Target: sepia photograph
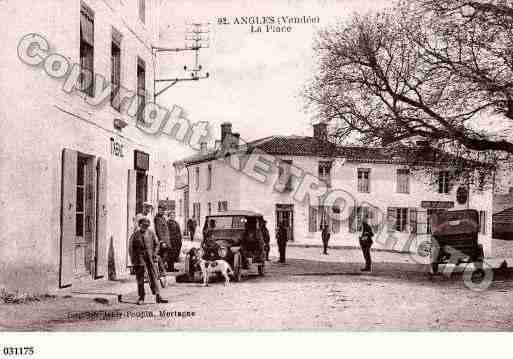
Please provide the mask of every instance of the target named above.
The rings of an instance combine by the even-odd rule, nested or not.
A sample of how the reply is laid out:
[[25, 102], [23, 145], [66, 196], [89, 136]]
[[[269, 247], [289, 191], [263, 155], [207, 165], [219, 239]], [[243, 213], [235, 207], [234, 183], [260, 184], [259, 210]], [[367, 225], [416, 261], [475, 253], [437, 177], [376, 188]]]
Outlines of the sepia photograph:
[[[0, 332], [114, 333], [151, 332], [234, 333], [294, 332], [363, 333], [361, 347], [376, 332], [424, 333], [509, 332], [513, 331], [513, 0], [0, 0], [1, 33], [0, 70], [0, 205]], [[0, 358], [38, 357], [38, 346], [29, 340], [0, 342]]]

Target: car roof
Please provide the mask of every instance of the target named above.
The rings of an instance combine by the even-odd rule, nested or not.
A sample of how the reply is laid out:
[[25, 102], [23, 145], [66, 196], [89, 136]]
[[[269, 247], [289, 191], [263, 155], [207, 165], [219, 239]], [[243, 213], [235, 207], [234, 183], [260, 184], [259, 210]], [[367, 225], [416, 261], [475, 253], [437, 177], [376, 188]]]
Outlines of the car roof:
[[247, 210], [229, 210], [231, 211], [227, 211], [216, 214], [206, 216], [209, 217], [218, 217], [233, 216], [237, 216], [258, 217], [263, 217], [263, 215], [259, 213]]

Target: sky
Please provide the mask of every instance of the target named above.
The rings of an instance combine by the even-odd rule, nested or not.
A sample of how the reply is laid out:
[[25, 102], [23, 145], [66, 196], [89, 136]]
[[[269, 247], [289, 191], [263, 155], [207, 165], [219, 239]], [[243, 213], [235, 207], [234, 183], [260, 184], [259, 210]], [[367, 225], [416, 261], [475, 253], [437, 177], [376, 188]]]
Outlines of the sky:
[[[313, 74], [315, 61], [312, 46], [315, 32], [322, 27], [347, 18], [354, 12], [370, 12], [391, 3], [386, 0], [261, 0], [257, 1], [197, 0], [181, 1], [163, 0], [160, 21], [161, 33], [160, 46], [184, 47], [187, 22], [209, 22], [209, 48], [200, 50], [200, 63], [205, 71], [211, 74], [206, 80], [179, 82], [157, 98], [158, 103], [170, 109], [173, 105], [182, 106], [191, 122], [207, 121], [215, 128], [214, 137], [219, 138], [219, 125], [224, 121], [232, 122], [234, 132], [239, 132], [244, 140], [251, 140], [273, 135], [312, 135], [312, 118], [305, 114], [300, 96], [301, 89]], [[266, 16], [304, 16], [319, 17], [319, 24], [292, 24], [290, 32], [269, 32], [263, 27], [261, 33], [251, 32], [250, 25], [235, 24], [235, 17]], [[173, 53], [159, 53], [160, 77], [190, 77], [189, 73], [184, 72], [183, 66], [193, 67], [194, 59], [192, 52]], [[219, 17], [226, 17], [230, 24], [218, 25]], [[164, 85], [159, 83], [157, 90]]]

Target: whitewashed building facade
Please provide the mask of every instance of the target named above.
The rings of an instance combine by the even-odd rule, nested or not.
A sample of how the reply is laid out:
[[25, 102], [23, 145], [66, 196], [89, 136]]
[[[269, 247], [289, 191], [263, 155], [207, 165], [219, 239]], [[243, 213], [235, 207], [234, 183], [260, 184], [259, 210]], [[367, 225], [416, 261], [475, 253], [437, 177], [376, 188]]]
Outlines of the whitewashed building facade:
[[[451, 169], [440, 165], [440, 160], [435, 161], [439, 169], [431, 171], [431, 178], [424, 178], [417, 168], [419, 155], [425, 159], [426, 169], [430, 164], [430, 157], [441, 153], [424, 145], [392, 152], [382, 148], [354, 147], [339, 147], [328, 141], [326, 124], [314, 125], [313, 137], [289, 136], [272, 136], [244, 144], [239, 143], [239, 134], [231, 134], [231, 124], [225, 122], [222, 126], [221, 147], [212, 151], [204, 151], [174, 164], [178, 179], [182, 186], [176, 194], [183, 207], [180, 211], [182, 223], [186, 223], [188, 216], [196, 219], [201, 229], [206, 215], [233, 209], [251, 210], [262, 213], [267, 221], [272, 239], [279, 221], [288, 222], [290, 239], [300, 244], [321, 244], [320, 231], [322, 223], [328, 223], [332, 233], [330, 244], [335, 245], [357, 245], [362, 216], [368, 216], [376, 231], [375, 246], [398, 250], [412, 250], [405, 246], [413, 233], [419, 238], [430, 233], [429, 215], [440, 209], [477, 209], [480, 214], [480, 240], [487, 256], [491, 254], [491, 220], [493, 195], [491, 189], [481, 190], [451, 180]], [[328, 207], [318, 198], [326, 198], [327, 193], [338, 193], [343, 201]], [[414, 171], [411, 163], [416, 158]]]
[[[36, 64], [28, 64], [20, 59], [20, 52], [26, 51], [25, 58], [36, 60], [39, 55], [59, 54], [65, 57], [70, 65], [77, 64], [137, 94], [136, 108], [143, 102], [152, 101], [154, 92], [155, 61], [152, 49], [158, 39], [159, 0], [74, 0], [70, 1], [51, 0], [47, 1], [10, 1], [0, 3], [2, 22], [10, 28], [2, 33], [3, 50], [0, 55], [0, 72], [2, 92], [0, 131], [2, 135], [0, 169], [1, 182], [0, 199], [2, 214], [0, 244], [0, 287], [44, 291], [73, 286], [74, 281], [93, 280], [107, 277], [109, 271], [118, 276], [128, 273], [127, 243], [135, 214], [144, 201], [155, 202], [172, 196], [172, 143], [169, 138], [150, 136], [136, 126], [136, 116], [126, 109], [135, 102], [127, 100], [116, 103], [109, 97], [99, 104], [92, 104], [100, 92], [89, 88], [66, 90], [68, 75], [53, 79], [45, 70], [46, 60]], [[37, 39], [29, 48], [19, 47], [22, 39]]]

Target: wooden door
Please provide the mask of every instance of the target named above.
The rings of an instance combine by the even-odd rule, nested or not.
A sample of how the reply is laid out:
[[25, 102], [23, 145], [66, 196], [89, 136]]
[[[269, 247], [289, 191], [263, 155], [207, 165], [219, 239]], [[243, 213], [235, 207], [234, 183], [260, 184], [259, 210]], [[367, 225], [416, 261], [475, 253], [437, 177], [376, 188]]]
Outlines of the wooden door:
[[96, 229], [95, 262], [95, 278], [99, 278], [103, 277], [107, 274], [108, 252], [107, 223], [107, 163], [105, 159], [100, 157], [97, 162], [96, 170], [97, 178], [97, 192], [96, 215]]
[[71, 286], [74, 274], [74, 244], [76, 232], [76, 199], [77, 195], [76, 191], [77, 177], [77, 152], [69, 149], [64, 149], [62, 156], [62, 171], [61, 226], [60, 251], [59, 280], [59, 285], [61, 288]]

